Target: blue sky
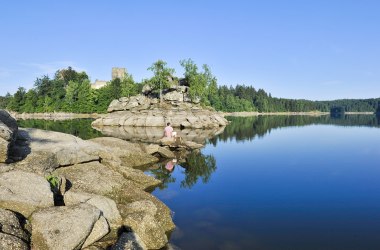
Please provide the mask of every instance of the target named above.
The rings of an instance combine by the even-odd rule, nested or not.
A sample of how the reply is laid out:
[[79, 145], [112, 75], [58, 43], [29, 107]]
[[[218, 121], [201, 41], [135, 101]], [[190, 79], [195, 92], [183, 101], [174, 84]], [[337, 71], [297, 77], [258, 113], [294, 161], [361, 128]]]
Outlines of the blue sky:
[[32, 88], [36, 77], [48, 74], [52, 76], [57, 69], [71, 66], [78, 70], [85, 70], [92, 79], [110, 80], [112, 66], [126, 67], [137, 82], [151, 75], [146, 69], [159, 58], [167, 61], [169, 66], [176, 69], [176, 75], [182, 76], [183, 72], [178, 62], [182, 59], [191, 58], [198, 64], [208, 64], [218, 79], [218, 84], [233, 85], [239, 84], [252, 85], [256, 88], [262, 88], [276, 97], [319, 100], [380, 97], [380, 1], [321, 0], [285, 1], [210, 1], [206, 0], [178, 1], [98, 1], [94, 0], [70, 1], [1, 1], [0, 6], [1, 11], [0, 20], [0, 95], [15, 92], [18, 87]]

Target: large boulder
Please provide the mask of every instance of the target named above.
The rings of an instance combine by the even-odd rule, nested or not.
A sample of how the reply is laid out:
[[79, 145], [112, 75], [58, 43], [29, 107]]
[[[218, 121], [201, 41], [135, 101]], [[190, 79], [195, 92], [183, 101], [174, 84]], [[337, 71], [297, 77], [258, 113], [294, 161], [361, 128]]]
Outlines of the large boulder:
[[46, 179], [36, 174], [15, 170], [4, 173], [0, 175], [0, 207], [21, 213], [23, 216], [28, 217], [38, 208], [54, 206], [54, 200], [50, 185]]
[[26, 143], [26, 148], [30, 151], [26, 154], [26, 158], [22, 161], [18, 162], [17, 165], [24, 170], [42, 174], [51, 172], [55, 169], [62, 166], [67, 166], [85, 162], [98, 161], [100, 160], [99, 153], [102, 149], [99, 145], [88, 141], [86, 141], [72, 135], [56, 132], [30, 128], [22, 128], [19, 132], [20, 135]]
[[144, 174], [141, 170], [137, 169], [134, 169], [123, 164], [121, 161], [103, 160], [102, 163], [103, 164], [107, 166], [111, 169], [123, 175], [123, 177], [129, 181], [130, 183], [134, 183], [136, 187], [137, 187], [143, 190], [151, 190], [155, 187], [156, 187], [162, 183], [160, 180], [154, 178], [154, 177]]
[[166, 233], [170, 232], [176, 228], [172, 220], [172, 214], [170, 209], [163, 203], [151, 194], [143, 191], [143, 190], [135, 188], [131, 188], [120, 191], [122, 192], [116, 192], [112, 194], [111, 198], [114, 199], [117, 204], [119, 210], [123, 219], [130, 213], [130, 207], [127, 205], [138, 201], [149, 201], [153, 203], [157, 210], [154, 216], [156, 222]]
[[111, 248], [111, 250], [146, 250], [147, 248], [143, 241], [141, 239], [136, 233], [132, 232], [125, 232], [123, 233], [122, 233], [117, 241]]
[[12, 117], [10, 115], [7, 111], [3, 110], [0, 110], [0, 162], [4, 163], [8, 161], [8, 158], [9, 150], [11, 146], [14, 142], [15, 141], [18, 128], [16, 120]]
[[104, 196], [81, 192], [68, 191], [64, 195], [64, 200], [66, 206], [74, 205], [82, 203], [87, 203], [92, 205], [98, 208], [102, 213], [109, 223], [111, 228], [117, 228], [121, 225], [122, 219], [116, 204], [113, 200], [108, 198]]
[[145, 165], [154, 163], [158, 161], [158, 158], [154, 157], [145, 151], [146, 145], [142, 144], [132, 143], [121, 139], [109, 137], [100, 137], [98, 138], [92, 139], [89, 141], [99, 144], [103, 149], [107, 149], [106, 153], [103, 151], [100, 155], [102, 159], [110, 159], [109, 155], [112, 155], [112, 159], [115, 159], [115, 156], [119, 158], [124, 166], [131, 167], [137, 167]]
[[32, 225], [32, 245], [33, 249], [63, 249], [79, 249], [90, 245], [105, 236], [109, 231], [109, 227], [107, 221], [102, 215], [101, 211], [94, 206], [87, 203], [82, 203], [77, 205], [71, 206], [55, 207], [43, 209], [33, 214], [31, 221]]
[[76, 191], [81, 191], [100, 195], [104, 195], [110, 193], [115, 190], [119, 190], [123, 185], [126, 180], [121, 174], [117, 172], [112, 170], [98, 162], [88, 162], [90, 163], [79, 164], [67, 167], [59, 168], [52, 173], [57, 176], [62, 176], [69, 180], [71, 187], [69, 190]]
[[123, 97], [119, 99], [113, 100], [110, 104], [107, 110], [109, 112], [124, 110], [130, 110], [135, 108], [139, 106], [144, 106], [149, 107], [151, 103], [151, 100], [143, 95], [136, 95], [138, 96], [133, 96], [129, 98], [127, 97]]
[[182, 101], [184, 101], [184, 97], [183, 93], [181, 93], [177, 91], [173, 91], [169, 92], [163, 95], [163, 99], [166, 101], [184, 102]]
[[141, 239], [144, 243], [148, 249], [160, 249], [165, 246], [168, 241], [164, 228], [160, 224], [157, 220], [155, 216], [157, 213], [157, 208], [153, 202], [148, 200], [141, 200], [128, 204], [124, 206], [124, 219], [123, 221], [124, 225], [132, 229]]
[[29, 249], [28, 242], [29, 244], [29, 235], [24, 229], [18, 217], [14, 212], [0, 208], [0, 249], [16, 249], [25, 250]]
[[20, 238], [16, 237], [15, 236], [0, 232], [0, 249], [9, 250], [7, 249], [24, 250], [29, 250], [29, 246], [22, 240]]

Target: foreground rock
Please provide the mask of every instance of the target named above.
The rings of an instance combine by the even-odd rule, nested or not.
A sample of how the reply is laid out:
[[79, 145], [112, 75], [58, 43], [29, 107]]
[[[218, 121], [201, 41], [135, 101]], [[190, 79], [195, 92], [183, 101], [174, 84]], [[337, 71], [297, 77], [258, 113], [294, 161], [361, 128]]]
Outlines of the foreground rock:
[[11, 147], [15, 140], [18, 128], [16, 120], [12, 117], [10, 115], [7, 111], [3, 110], [0, 110], [0, 163], [4, 163], [8, 161], [9, 148]]
[[35, 249], [79, 249], [90, 245], [105, 236], [109, 231], [109, 227], [105, 218], [101, 215], [101, 211], [92, 205], [85, 203], [73, 206], [46, 208], [33, 214], [32, 219], [32, 247]]
[[21, 135], [23, 136], [24, 140], [28, 141], [28, 144], [31, 149], [31, 154], [36, 153], [47, 152], [52, 153], [55, 157], [55, 161], [57, 166], [66, 166], [85, 162], [94, 161], [98, 161], [99, 159], [98, 151], [101, 150], [98, 145], [92, 143], [71, 135], [62, 133], [37, 129], [25, 128], [27, 129], [21, 129]]
[[[121, 174], [99, 163], [93, 162], [56, 169], [54, 175], [63, 176], [71, 181], [72, 187], [69, 191], [65, 193], [65, 200], [68, 204], [80, 202], [86, 202], [92, 204], [102, 211], [105, 217], [109, 220], [111, 225], [118, 225], [120, 217], [111, 219], [115, 210], [114, 204], [105, 198], [106, 196], [115, 202], [122, 219], [121, 224], [134, 230], [134, 231], [150, 249], [158, 249], [163, 247], [168, 241], [166, 233], [172, 231], [175, 227], [172, 221], [171, 212], [165, 205], [152, 195], [144, 191], [145, 186], [140, 183], [136, 183], [136, 178], [127, 179]], [[144, 216], [139, 220], [126, 218], [132, 218], [131, 211], [129, 204], [135, 202], [140, 202], [143, 204], [149, 203], [154, 207], [155, 213], [148, 216]], [[149, 229], [150, 234], [149, 238], [144, 231]], [[154, 226], [148, 227], [152, 222]], [[153, 234], [155, 238], [150, 238]]]
[[[174, 229], [170, 209], [145, 190], [150, 190], [162, 182], [134, 168], [146, 164], [158, 161], [157, 155], [170, 155], [172, 152], [157, 145], [147, 145], [139, 143], [130, 143], [114, 138], [101, 138], [89, 141], [85, 141], [73, 136], [60, 133], [35, 129], [20, 129], [13, 153], [21, 155], [22, 161], [9, 164], [0, 164], [0, 207], [20, 213], [32, 227], [32, 249], [79, 249], [83, 248], [94, 249], [104, 246], [109, 246], [117, 241], [119, 231], [123, 228], [133, 228], [133, 233], [124, 235], [124, 239], [119, 239], [118, 246], [129, 246], [153, 249], [162, 248], [168, 241], [167, 234]], [[4, 226], [0, 226], [0, 241], [4, 249], [29, 249], [29, 238], [22, 235], [22, 231], [11, 235]], [[149, 204], [149, 210], [136, 209], [137, 204]]]
[[164, 230], [159, 223], [155, 217], [157, 213], [157, 208], [152, 201], [144, 200], [142, 201], [137, 201], [129, 204], [124, 207], [125, 211], [124, 224], [129, 226], [142, 240], [145, 244], [148, 249], [158, 249], [164, 247], [168, 240]]
[[20, 222], [20, 220], [16, 215], [16, 214], [11, 211], [0, 208], [0, 249], [16, 249], [25, 250], [29, 249], [28, 242], [29, 244], [29, 236], [27, 232], [23, 228]]
[[167, 122], [170, 122], [174, 127], [189, 128], [194, 128], [198, 129], [205, 128], [212, 128], [225, 126], [229, 123], [223, 116], [211, 109], [204, 109], [198, 104], [187, 102], [183, 99], [172, 100], [168, 97], [164, 103], [159, 103], [157, 99], [147, 97], [143, 95], [128, 98], [125, 97], [112, 101], [108, 109], [109, 114], [94, 121], [92, 125], [96, 127], [107, 126], [121, 126], [144, 127], [164, 127]]
[[74, 205], [82, 203], [87, 203], [92, 205], [99, 209], [102, 213], [102, 214], [107, 220], [111, 228], [118, 228], [122, 223], [122, 219], [118, 210], [116, 204], [113, 200], [108, 198], [104, 196], [91, 194], [90, 193], [80, 192], [69, 191], [64, 194], [64, 200], [66, 206]]
[[124, 140], [116, 138], [108, 137], [98, 137], [100, 138], [91, 139], [90, 141], [95, 143], [99, 145], [103, 148], [107, 148], [112, 154], [106, 154], [101, 155], [101, 159], [110, 159], [109, 155], [116, 156], [122, 161], [123, 165], [130, 167], [137, 167], [157, 162], [159, 159], [151, 155], [157, 152], [150, 152], [148, 153], [146, 149], [147, 145], [128, 142]]
[[117, 242], [112, 246], [111, 250], [146, 250], [147, 248], [143, 241], [140, 238], [136, 233], [132, 232], [128, 232], [126, 233], [122, 233]]
[[46, 179], [36, 174], [19, 171], [10, 171], [0, 175], [0, 207], [21, 213], [23, 216], [28, 217], [38, 208], [54, 206], [54, 201], [50, 186]]

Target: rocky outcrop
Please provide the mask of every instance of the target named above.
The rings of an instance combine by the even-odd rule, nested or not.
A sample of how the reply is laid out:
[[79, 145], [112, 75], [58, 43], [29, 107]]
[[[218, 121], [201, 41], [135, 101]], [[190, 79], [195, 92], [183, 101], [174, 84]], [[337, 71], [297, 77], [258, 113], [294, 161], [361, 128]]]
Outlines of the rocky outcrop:
[[8, 161], [8, 159], [9, 149], [14, 142], [15, 141], [18, 128], [16, 120], [12, 117], [10, 115], [7, 111], [3, 110], [0, 110], [0, 163], [4, 163]]
[[112, 246], [111, 250], [146, 250], [147, 248], [143, 241], [140, 238], [136, 233], [132, 232], [124, 232], [126, 233], [122, 233], [115, 245]]
[[[146, 191], [162, 183], [158, 180], [145, 174], [135, 167], [159, 161], [156, 155], [170, 155], [171, 151], [156, 145], [147, 145], [140, 143], [132, 143], [114, 138], [102, 138], [86, 141], [70, 135], [54, 132], [35, 129], [20, 129], [17, 135], [18, 139], [11, 151], [19, 156], [21, 161], [9, 164], [0, 164], [0, 207], [20, 213], [32, 228], [32, 249], [99, 249], [92, 243], [103, 244], [98, 241], [105, 241], [107, 246], [117, 241], [118, 233], [122, 228], [137, 228], [132, 232], [126, 233], [116, 246], [138, 246], [146, 250], [146, 243], [155, 248], [162, 248], [168, 241], [166, 236], [174, 227], [170, 209], [152, 195]], [[24, 237], [21, 230], [11, 235], [7, 227], [0, 226], [0, 249], [29, 249], [29, 236]], [[137, 226], [133, 224], [137, 220], [127, 220], [127, 216], [131, 217], [128, 206], [134, 202], [150, 202], [157, 212], [151, 217], [144, 216]], [[140, 226], [147, 228], [156, 237], [152, 240], [145, 237]], [[150, 217], [154, 219], [155, 227], [148, 227]], [[0, 224], [4, 225], [1, 220], [1, 208], [0, 211]]]
[[0, 208], [0, 249], [14, 249], [27, 250], [29, 249], [28, 244], [30, 239], [28, 233], [24, 229], [21, 223], [19, 218], [16, 214], [11, 211]]
[[46, 179], [36, 174], [15, 170], [13, 171], [7, 172], [0, 175], [0, 207], [16, 211], [22, 214], [23, 216], [28, 217], [38, 208], [54, 206], [53, 194], [49, 184]]
[[144, 200], [142, 201], [137, 201], [129, 204], [124, 207], [125, 211], [124, 224], [129, 226], [142, 240], [145, 244], [148, 249], [158, 249], [164, 247], [168, 240], [164, 230], [158, 222], [155, 216], [157, 213], [157, 208], [152, 201]]
[[121, 226], [122, 219], [120, 214], [117, 208], [115, 201], [104, 196], [91, 194], [92, 193], [69, 191], [64, 194], [64, 199], [66, 207], [67, 206], [83, 203], [87, 203], [92, 205], [99, 209], [102, 213], [102, 214], [107, 220], [111, 228], [117, 228]]
[[118, 203], [118, 208], [123, 219], [123, 225], [133, 230], [141, 239], [147, 247], [149, 249], [160, 249], [168, 242], [167, 233], [173, 231], [175, 227], [171, 217], [171, 211], [156, 198], [150, 194], [137, 189], [130, 189], [126, 192], [120, 192], [115, 194], [114, 198]]
[[100, 210], [93, 206], [87, 203], [82, 203], [78, 205], [61, 207], [54, 207], [43, 209], [33, 214], [31, 221], [32, 223], [32, 247], [35, 249], [66, 249], [70, 250], [88, 246], [102, 238], [109, 232], [109, 228], [107, 220], [104, 218]]
[[77, 137], [67, 134], [56, 132], [37, 129], [25, 128], [27, 129], [22, 129], [25, 140], [27, 140], [30, 148], [32, 156], [34, 152], [49, 152], [53, 154], [57, 165], [60, 166], [64, 166], [76, 164], [93, 161], [99, 161], [99, 157], [98, 153], [101, 149], [98, 145], [81, 139]]
[[134, 96], [129, 98], [125, 97], [112, 101], [108, 108], [109, 114], [94, 121], [92, 125], [96, 127], [103, 126], [120, 126], [143, 127], [164, 127], [167, 122], [170, 122], [174, 127], [189, 128], [195, 128], [199, 129], [206, 128], [214, 128], [224, 126], [228, 124], [228, 122], [223, 116], [211, 109], [204, 109], [199, 104], [195, 104], [191, 102], [186, 102], [184, 97], [181, 97], [181, 93], [174, 91], [164, 95], [165, 102], [159, 104], [159, 100], [154, 98], [150, 98], [143, 95]]

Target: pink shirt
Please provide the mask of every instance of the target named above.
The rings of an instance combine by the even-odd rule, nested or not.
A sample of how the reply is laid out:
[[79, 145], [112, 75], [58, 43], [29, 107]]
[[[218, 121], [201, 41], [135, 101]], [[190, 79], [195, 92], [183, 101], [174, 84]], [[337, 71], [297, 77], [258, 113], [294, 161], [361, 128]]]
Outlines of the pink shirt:
[[171, 126], [167, 126], [166, 128], [165, 126], [164, 132], [165, 136], [171, 138], [172, 136], [173, 128]]

